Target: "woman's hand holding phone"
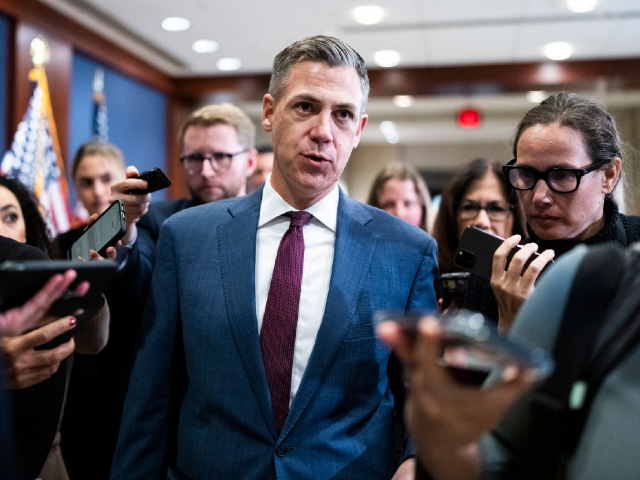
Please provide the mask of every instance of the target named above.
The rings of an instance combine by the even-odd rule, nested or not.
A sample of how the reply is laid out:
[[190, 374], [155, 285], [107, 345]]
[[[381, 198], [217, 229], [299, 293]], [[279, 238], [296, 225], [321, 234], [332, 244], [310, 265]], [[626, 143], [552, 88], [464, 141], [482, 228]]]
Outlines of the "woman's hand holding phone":
[[[62, 360], [70, 355], [74, 349], [73, 339], [51, 350], [35, 350], [36, 347], [43, 345], [77, 325], [74, 317], [68, 316], [59, 319], [48, 313], [54, 301], [64, 294], [77, 275], [75, 271], [70, 270], [63, 273], [52, 276], [34, 296], [22, 305], [8, 310], [0, 314], [0, 349], [3, 354], [5, 366], [4, 371], [10, 388], [25, 388], [45, 380], [56, 372]], [[88, 287], [87, 282], [82, 282], [76, 289], [77, 295], [84, 295]]]
[[507, 332], [511, 327], [518, 311], [524, 301], [531, 296], [535, 288], [535, 283], [542, 270], [554, 258], [555, 254], [553, 250], [545, 250], [526, 266], [527, 262], [538, 251], [538, 245], [534, 243], [525, 244], [509, 259], [512, 250], [517, 247], [521, 239], [521, 235], [515, 235], [506, 239], [495, 252], [492, 265], [491, 286], [497, 301], [499, 312], [499, 328], [501, 332]]

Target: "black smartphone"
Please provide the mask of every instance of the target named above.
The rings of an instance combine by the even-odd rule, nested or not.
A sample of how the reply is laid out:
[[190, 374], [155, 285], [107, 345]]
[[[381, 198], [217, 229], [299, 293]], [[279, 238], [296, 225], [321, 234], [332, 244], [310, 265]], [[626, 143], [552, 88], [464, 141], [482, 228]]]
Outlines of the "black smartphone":
[[147, 181], [148, 185], [147, 189], [138, 189], [130, 190], [128, 193], [137, 195], [150, 193], [169, 187], [172, 183], [171, 181], [160, 168], [153, 168], [153, 169], [146, 171], [140, 173], [133, 178], [139, 179]]
[[[0, 312], [22, 305], [43, 287], [48, 279], [56, 273], [62, 273], [68, 270], [73, 270], [77, 271], [77, 276], [64, 295], [54, 303], [50, 311], [57, 316], [65, 316], [80, 308], [84, 308], [87, 301], [91, 301], [100, 295], [117, 269], [117, 263], [109, 260], [88, 262], [80, 261], [56, 260], [24, 260], [22, 261], [6, 261], [0, 264]], [[78, 297], [74, 292], [76, 286], [83, 281], [89, 281], [90, 285], [89, 291], [82, 297]]]
[[[473, 226], [470, 226], [465, 229], [455, 252], [453, 260], [455, 265], [467, 271], [475, 274], [487, 280], [491, 280], [493, 258], [494, 254], [497, 249], [505, 240], [500, 237]], [[507, 269], [513, 256], [522, 246], [518, 245], [512, 249], [507, 258]], [[540, 255], [537, 251], [525, 262], [522, 272], [526, 270], [531, 262]], [[554, 262], [550, 261], [547, 266]]]
[[[117, 263], [109, 260], [88, 262], [80, 261], [54, 260], [27, 260], [25, 261], [7, 261], [0, 264], [0, 312], [21, 306], [41, 289], [52, 275], [70, 270], [74, 270], [78, 273], [76, 278], [61, 297], [53, 303], [50, 309], [50, 313], [57, 317], [76, 315], [77, 321], [77, 326], [36, 349], [46, 349], [53, 348], [69, 340], [96, 312], [105, 303], [100, 296], [117, 270]], [[74, 292], [78, 284], [85, 281], [89, 282], [89, 289], [84, 296], [80, 296]], [[77, 315], [79, 309], [83, 310], [83, 314]]]
[[443, 300], [442, 301], [441, 309], [446, 309], [451, 305], [457, 307], [461, 306], [466, 290], [467, 281], [470, 274], [469, 272], [453, 272], [441, 274], [435, 284], [436, 297]]
[[126, 232], [126, 221], [124, 205], [120, 200], [115, 200], [98, 218], [95, 222], [88, 227], [77, 241], [72, 244], [70, 251], [70, 260], [77, 260], [79, 257], [85, 260], [90, 260], [90, 250], [94, 250], [104, 257], [107, 248], [114, 245], [123, 237]]
[[[489, 376], [494, 376], [506, 367], [515, 366], [535, 372], [538, 378], [544, 378], [550, 374], [553, 368], [553, 362], [550, 355], [541, 348], [532, 346], [499, 334], [496, 325], [480, 313], [463, 310], [456, 311], [439, 316], [443, 349], [439, 363], [447, 368], [456, 379], [462, 383], [483, 384]], [[425, 314], [417, 313], [398, 313], [382, 311], [376, 314], [376, 322], [391, 320], [397, 322], [403, 331], [411, 340], [415, 339], [417, 323]], [[501, 377], [497, 375], [496, 380]]]

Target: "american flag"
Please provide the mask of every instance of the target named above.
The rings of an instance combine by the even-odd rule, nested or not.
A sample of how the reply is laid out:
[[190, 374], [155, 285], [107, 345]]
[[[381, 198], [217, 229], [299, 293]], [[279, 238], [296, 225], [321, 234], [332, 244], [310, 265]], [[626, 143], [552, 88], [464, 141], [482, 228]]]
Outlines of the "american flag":
[[93, 88], [94, 114], [93, 123], [93, 130], [92, 134], [93, 138], [102, 142], [108, 142], [107, 106], [104, 94], [104, 71], [101, 69], [97, 69], [94, 75]]
[[68, 188], [64, 171], [64, 163], [61, 154], [51, 107], [48, 85], [43, 66], [36, 66], [29, 74], [29, 79], [32, 83], [32, 92], [27, 111], [19, 125], [14, 137], [10, 150], [6, 152], [0, 166], [0, 174], [20, 180], [37, 198], [50, 235], [54, 236], [69, 229], [71, 216], [68, 198]]

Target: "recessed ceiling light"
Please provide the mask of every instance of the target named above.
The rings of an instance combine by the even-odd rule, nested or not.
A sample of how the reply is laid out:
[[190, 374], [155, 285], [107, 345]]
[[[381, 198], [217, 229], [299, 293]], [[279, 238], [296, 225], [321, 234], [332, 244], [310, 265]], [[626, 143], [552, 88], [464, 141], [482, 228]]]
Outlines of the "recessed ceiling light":
[[570, 57], [573, 53], [573, 49], [571, 45], [565, 42], [553, 42], [555, 43], [550, 43], [544, 46], [544, 52], [547, 57], [552, 60], [564, 60]]
[[169, 17], [162, 20], [161, 26], [164, 30], [173, 32], [184, 31], [190, 29], [191, 23], [189, 19], [181, 17]]
[[236, 58], [220, 58], [216, 63], [216, 67], [222, 71], [233, 71], [238, 70], [242, 67], [242, 63], [240, 59]]
[[210, 53], [215, 52], [219, 49], [219, 44], [215, 41], [211, 40], [201, 39], [193, 42], [192, 47], [193, 51], [197, 53]]
[[400, 108], [407, 108], [412, 106], [415, 102], [414, 97], [410, 95], [397, 95], [393, 97], [393, 101], [394, 105]]
[[543, 91], [529, 91], [526, 95], [526, 99], [530, 102], [535, 104], [539, 104], [546, 99], [548, 95], [547, 92]]
[[356, 22], [362, 24], [367, 25], [371, 25], [376, 24], [381, 22], [385, 15], [385, 10], [378, 6], [369, 5], [363, 6], [355, 7], [352, 12], [354, 18]]
[[597, 0], [566, 0], [566, 4], [568, 9], [573, 12], [578, 13], [582, 13], [591, 11], [595, 9], [597, 4]]
[[397, 51], [391, 50], [382, 50], [374, 53], [374, 61], [378, 66], [383, 67], [392, 67], [397, 66], [400, 62], [400, 55]]
[[380, 125], [380, 129], [388, 143], [394, 144], [399, 142], [399, 135], [396, 128], [395, 124], [391, 121], [382, 121]]

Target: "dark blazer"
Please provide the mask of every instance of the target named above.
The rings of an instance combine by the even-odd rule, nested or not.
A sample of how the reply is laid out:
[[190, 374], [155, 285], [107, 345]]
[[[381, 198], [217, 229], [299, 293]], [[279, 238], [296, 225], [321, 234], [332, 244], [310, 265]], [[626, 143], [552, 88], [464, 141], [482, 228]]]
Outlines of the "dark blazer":
[[[62, 428], [62, 450], [70, 478], [104, 480], [109, 478], [111, 465], [116, 446], [135, 345], [155, 261], [156, 243], [162, 223], [171, 215], [194, 204], [190, 199], [178, 199], [153, 203], [148, 212], [137, 224], [137, 238], [133, 248], [124, 247], [118, 248], [118, 260], [126, 259], [124, 266], [118, 273], [105, 292], [111, 311], [110, 339], [106, 347], [97, 355], [82, 355], [76, 354], [70, 383]], [[83, 229], [74, 236], [66, 235], [60, 243], [67, 250]]]
[[355, 202], [340, 192], [334, 259], [325, 313], [310, 360], [282, 431], [277, 430], [259, 344], [254, 287], [256, 236], [262, 193], [261, 189], [247, 197], [216, 202], [178, 213], [165, 222], [160, 235], [154, 274], [112, 471], [112, 478], [269, 479], [389, 479], [397, 467], [393, 444], [393, 400], [386, 372], [389, 352], [375, 336], [373, 314], [380, 309], [417, 310], [436, 308], [433, 283], [438, 271], [436, 242], [421, 230], [380, 210]]
[[[56, 373], [49, 378], [31, 387], [5, 392], [0, 378], [0, 478], [13, 478], [11, 471], [12, 466], [17, 470], [19, 479], [33, 479], [38, 475], [49, 453], [56, 432], [63, 399], [66, 374], [66, 363], [64, 360]], [[47, 255], [37, 248], [0, 236], [0, 262], [7, 260], [39, 260], [48, 259]], [[10, 443], [6, 443], [8, 434], [12, 435]], [[3, 368], [0, 364], [0, 377], [4, 375]], [[12, 422], [5, 418], [10, 414]], [[9, 410], [8, 402], [13, 408]], [[10, 429], [12, 423], [14, 428]]]

